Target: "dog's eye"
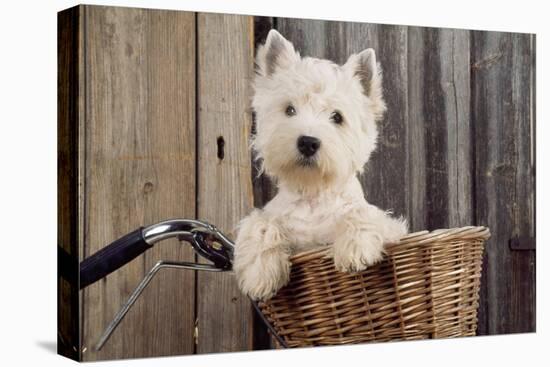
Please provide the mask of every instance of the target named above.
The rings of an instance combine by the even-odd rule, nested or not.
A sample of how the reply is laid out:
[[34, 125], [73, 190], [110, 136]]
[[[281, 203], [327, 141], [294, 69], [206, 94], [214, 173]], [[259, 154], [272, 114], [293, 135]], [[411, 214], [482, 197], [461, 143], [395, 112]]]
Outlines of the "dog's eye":
[[285, 111], [285, 114], [290, 117], [296, 115], [296, 111], [293, 105], [288, 105]]
[[334, 111], [331, 115], [330, 117], [331, 121], [338, 125], [342, 124], [343, 120], [343, 117], [340, 112], [336, 111]]

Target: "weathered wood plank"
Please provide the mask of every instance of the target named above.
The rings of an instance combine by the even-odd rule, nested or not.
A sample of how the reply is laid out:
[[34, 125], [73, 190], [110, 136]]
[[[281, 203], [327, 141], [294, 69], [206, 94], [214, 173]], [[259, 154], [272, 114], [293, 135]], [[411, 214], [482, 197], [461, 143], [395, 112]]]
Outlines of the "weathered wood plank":
[[[197, 216], [216, 225], [223, 231], [234, 238], [234, 230], [239, 220], [249, 213], [253, 206], [253, 194], [251, 178], [251, 163], [248, 145], [251, 123], [249, 104], [250, 98], [250, 84], [253, 71], [253, 54], [254, 48], [253, 17], [243, 16], [199, 13], [197, 21], [198, 37], [198, 169], [198, 196]], [[197, 353], [227, 352], [252, 349], [252, 308], [249, 300], [240, 293], [232, 274], [209, 274], [205, 272], [197, 275], [197, 304], [198, 336]]]
[[[525, 34], [514, 34], [512, 40], [513, 53], [512, 66], [517, 72], [513, 74], [512, 85], [512, 97], [514, 101], [514, 119], [517, 125], [517, 168], [515, 182], [516, 196], [514, 210], [514, 235], [535, 238], [535, 158], [534, 154], [535, 118], [534, 108], [535, 100], [534, 94], [535, 84], [535, 35]], [[511, 276], [513, 292], [511, 306], [512, 316], [510, 328], [514, 332], [534, 332], [536, 328], [536, 296], [535, 251], [512, 251], [512, 261]]]
[[531, 153], [531, 126], [535, 125], [531, 112], [533, 79], [532, 48], [529, 35], [491, 32], [472, 32], [472, 121], [475, 139], [476, 194], [476, 211], [477, 223], [491, 227], [492, 238], [487, 242], [483, 285], [481, 295], [479, 329], [479, 334], [495, 334], [535, 330], [534, 281], [534, 251], [509, 251], [509, 240], [516, 236], [534, 236], [534, 164]]
[[409, 199], [411, 230], [431, 229], [471, 225], [472, 217], [472, 182], [469, 174], [471, 170], [470, 125], [470, 111], [469, 32], [461, 30], [409, 27], [408, 69], [409, 73], [409, 166], [410, 176], [409, 185], [410, 195]]
[[[523, 136], [520, 153], [520, 166], [522, 170], [521, 175], [516, 181], [518, 186], [520, 200], [518, 214], [520, 220], [519, 233], [526, 233], [536, 242], [536, 122], [536, 34], [529, 34], [530, 46], [528, 51], [522, 50], [522, 67], [529, 66], [530, 79], [528, 87], [523, 90], [529, 89], [529, 118], [527, 123], [522, 119], [520, 136]], [[516, 270], [519, 276], [518, 289], [522, 289], [522, 295], [515, 299], [525, 299], [529, 316], [525, 319], [521, 309], [516, 312], [522, 331], [536, 332], [536, 251], [532, 251], [523, 255], [522, 268]], [[527, 179], [527, 185], [523, 184], [523, 179]], [[520, 39], [525, 43], [525, 38]], [[524, 217], [523, 213], [528, 213]]]
[[58, 315], [58, 353], [75, 360], [80, 360], [79, 294], [78, 275], [79, 250], [78, 246], [81, 227], [78, 220], [79, 206], [79, 172], [78, 167], [79, 157], [78, 146], [79, 127], [83, 114], [79, 107], [83, 100], [81, 77], [83, 66], [81, 54], [82, 19], [81, 15], [82, 7], [77, 6], [58, 13], [58, 177]]
[[446, 146], [447, 166], [448, 177], [447, 182], [447, 227], [451, 228], [472, 225], [473, 212], [473, 184], [471, 175], [472, 163], [470, 113], [470, 32], [465, 30], [440, 29], [440, 42], [439, 46], [441, 70], [441, 87], [444, 100], [445, 118], [447, 130]]
[[425, 40], [424, 57], [423, 92], [422, 108], [424, 109], [425, 157], [426, 198], [425, 229], [448, 228], [448, 196], [449, 192], [447, 157], [447, 126], [445, 106], [445, 98], [442, 86], [442, 67], [439, 53], [440, 39], [440, 33], [433, 29], [426, 29], [424, 33]]
[[[142, 225], [173, 217], [194, 217], [195, 213], [195, 18], [193, 13], [122, 8], [86, 6], [84, 58], [86, 67], [85, 147], [85, 195], [84, 200], [85, 238], [81, 251], [86, 257], [122, 235]], [[166, 271], [157, 277], [124, 320], [101, 352], [95, 352], [92, 348], [104, 328], [152, 264], [161, 258], [181, 261], [194, 259], [194, 253], [188, 247], [173, 241], [156, 247], [118, 271], [83, 291], [82, 316], [83, 359], [90, 360], [181, 354], [193, 353], [194, 299], [194, 272]]]
[[[195, 18], [195, 14], [191, 12], [147, 10], [148, 99], [147, 104], [148, 125], [146, 130], [153, 169], [145, 175], [143, 188], [145, 216], [144, 223], [150, 223], [167, 218], [182, 217], [193, 218], [196, 211], [194, 199], [196, 195], [196, 121]], [[194, 351], [193, 328], [195, 313], [195, 274], [189, 271], [168, 270], [159, 275], [147, 296], [151, 305], [145, 305], [144, 330], [155, 330], [147, 344], [146, 355], [167, 355], [190, 354]], [[149, 269], [160, 259], [190, 260], [194, 258], [194, 253], [186, 243], [174, 241], [168, 245], [156, 246], [155, 251], [145, 255], [145, 268]]]
[[277, 29], [284, 37], [293, 43], [295, 50], [299, 52], [303, 56], [310, 56], [314, 57], [325, 58], [327, 53], [327, 40], [326, 27], [327, 21], [319, 20], [300, 19], [288, 18], [277, 18], [276, 23]]
[[425, 168], [427, 163], [426, 150], [426, 133], [425, 122], [427, 118], [424, 106], [425, 89], [424, 74], [431, 71], [426, 67], [425, 56], [426, 51], [425, 40], [426, 29], [421, 27], [408, 27], [408, 50], [407, 61], [409, 73], [408, 78], [408, 151], [409, 183], [408, 187], [409, 193], [409, 225], [412, 232], [426, 229], [427, 195], [427, 173]]

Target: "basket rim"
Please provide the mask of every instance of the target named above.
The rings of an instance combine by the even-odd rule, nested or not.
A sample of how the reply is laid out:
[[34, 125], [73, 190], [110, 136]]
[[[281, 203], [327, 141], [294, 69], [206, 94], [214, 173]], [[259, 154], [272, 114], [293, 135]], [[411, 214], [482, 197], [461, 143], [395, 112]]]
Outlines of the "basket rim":
[[[411, 233], [404, 236], [400, 239], [393, 242], [389, 242], [385, 244], [385, 251], [390, 254], [413, 243], [416, 245], [428, 245], [440, 241], [465, 240], [478, 239], [487, 240], [490, 236], [490, 231], [488, 227], [482, 226], [463, 226], [465, 227], [446, 228], [438, 229], [431, 231], [424, 230]], [[306, 262], [317, 258], [329, 256], [330, 247], [324, 247], [300, 252], [290, 256], [290, 260], [293, 264]]]

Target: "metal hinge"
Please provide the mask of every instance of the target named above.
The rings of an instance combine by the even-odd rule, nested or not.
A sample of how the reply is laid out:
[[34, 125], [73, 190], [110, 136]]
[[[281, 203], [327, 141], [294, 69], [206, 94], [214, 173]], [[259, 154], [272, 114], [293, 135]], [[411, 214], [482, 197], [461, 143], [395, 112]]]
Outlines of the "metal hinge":
[[532, 250], [536, 250], [536, 240], [534, 237], [522, 236], [518, 236], [520, 237], [515, 237], [509, 240], [509, 246], [511, 250], [519, 251]]

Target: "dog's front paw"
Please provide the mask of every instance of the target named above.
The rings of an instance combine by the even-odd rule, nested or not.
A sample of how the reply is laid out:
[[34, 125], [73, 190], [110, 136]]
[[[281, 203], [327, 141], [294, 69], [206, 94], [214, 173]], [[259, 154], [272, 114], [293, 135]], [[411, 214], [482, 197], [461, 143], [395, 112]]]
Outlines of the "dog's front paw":
[[369, 266], [374, 264], [382, 260], [384, 253], [383, 240], [381, 235], [375, 232], [364, 231], [360, 231], [352, 235], [345, 235], [337, 240], [334, 244], [333, 251], [333, 256], [334, 264], [337, 270], [347, 272], [360, 271], [364, 270]]
[[274, 296], [278, 290], [288, 283], [290, 274], [290, 264], [287, 254], [281, 250], [277, 249], [269, 249], [259, 254], [251, 263], [234, 266], [234, 269], [240, 290], [254, 300], [267, 300]]

